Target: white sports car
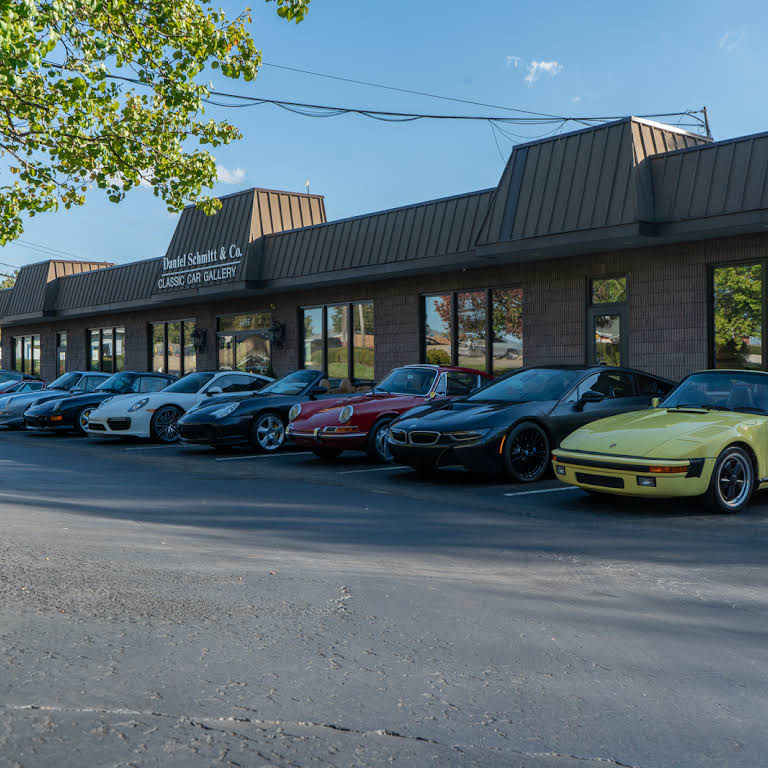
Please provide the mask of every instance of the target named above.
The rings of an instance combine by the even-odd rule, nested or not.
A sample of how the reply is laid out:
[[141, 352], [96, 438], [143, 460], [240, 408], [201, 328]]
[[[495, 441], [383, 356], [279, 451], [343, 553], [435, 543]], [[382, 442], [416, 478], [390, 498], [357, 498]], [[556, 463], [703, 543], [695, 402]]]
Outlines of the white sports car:
[[257, 392], [274, 379], [263, 375], [229, 371], [191, 373], [176, 381], [161, 391], [144, 395], [124, 395], [113, 397], [103, 403], [89, 415], [87, 430], [89, 435], [108, 436], [129, 436], [149, 438], [168, 443], [176, 441], [179, 437], [176, 425], [181, 416], [198, 403], [217, 396], [239, 394], [244, 396]]

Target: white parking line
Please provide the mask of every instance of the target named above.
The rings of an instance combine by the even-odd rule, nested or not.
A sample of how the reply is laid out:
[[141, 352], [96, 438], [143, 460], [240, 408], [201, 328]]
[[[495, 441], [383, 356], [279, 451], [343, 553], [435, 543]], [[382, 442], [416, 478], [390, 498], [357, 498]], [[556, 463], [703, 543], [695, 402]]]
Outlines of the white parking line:
[[381, 471], [390, 471], [410, 469], [410, 467], [406, 466], [388, 466], [384, 467], [379, 467], [367, 469], [348, 470], [336, 473], [340, 475], [344, 475], [354, 473], [372, 472]]
[[304, 452], [290, 452], [266, 454], [262, 454], [243, 456], [220, 457], [215, 460], [218, 461], [228, 461], [243, 460], [265, 458], [277, 456], [287, 457], [285, 456], [309, 455], [313, 453], [310, 451], [306, 451]]
[[136, 451], [143, 450], [162, 449], [177, 448], [182, 447], [176, 443], [171, 444], [155, 445], [149, 445], [129, 447], [124, 448], [125, 451]]
[[508, 492], [503, 495], [507, 497], [511, 497], [523, 495], [538, 494], [569, 491], [579, 490], [581, 489], [574, 486], [573, 487], [559, 488], [544, 489], [527, 491], [515, 492]]

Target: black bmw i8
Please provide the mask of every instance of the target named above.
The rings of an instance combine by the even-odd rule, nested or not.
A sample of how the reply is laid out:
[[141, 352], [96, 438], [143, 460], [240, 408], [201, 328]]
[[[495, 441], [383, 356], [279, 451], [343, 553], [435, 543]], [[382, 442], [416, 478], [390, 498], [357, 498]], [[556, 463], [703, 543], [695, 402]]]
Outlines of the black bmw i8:
[[674, 387], [673, 382], [632, 369], [601, 366], [589, 367], [550, 366], [523, 368], [496, 380], [461, 400], [435, 402], [409, 411], [391, 425], [388, 440], [394, 460], [425, 472], [444, 466], [459, 465], [475, 471], [498, 473], [518, 482], [531, 482], [542, 478], [550, 467], [550, 449], [558, 445], [564, 437], [585, 423], [626, 411], [641, 410], [651, 406], [653, 398], [662, 397]]

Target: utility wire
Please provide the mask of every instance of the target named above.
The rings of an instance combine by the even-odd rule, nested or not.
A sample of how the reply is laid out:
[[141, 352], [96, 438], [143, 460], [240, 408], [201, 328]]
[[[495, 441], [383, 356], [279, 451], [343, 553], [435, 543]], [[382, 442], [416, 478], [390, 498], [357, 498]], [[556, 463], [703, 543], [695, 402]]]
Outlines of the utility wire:
[[509, 111], [541, 117], [553, 118], [558, 116], [488, 103], [440, 95], [428, 92], [403, 88], [377, 83], [369, 82], [341, 76], [323, 73], [267, 62], [261, 62], [263, 66], [345, 82], [393, 91], [448, 101]]
[[[203, 98], [204, 102], [227, 108], [242, 108], [248, 106], [270, 104], [308, 117], [332, 117], [347, 114], [355, 114], [388, 122], [407, 122], [424, 119], [474, 121], [492, 120], [505, 123], [544, 125], [566, 122], [580, 122], [589, 124], [621, 119], [626, 115], [602, 116], [552, 116], [528, 112], [529, 117], [507, 117], [495, 115], [459, 115], [404, 112], [379, 110], [354, 107], [322, 105], [269, 98], [264, 98], [213, 90], [210, 93], [217, 98], [233, 99], [240, 103], [227, 103], [215, 100], [210, 96]], [[683, 111], [647, 114], [638, 117], [653, 118], [688, 116], [704, 126], [704, 121], [697, 117], [700, 110]], [[110, 74], [106, 74], [105, 78], [127, 82], [144, 87], [153, 87], [137, 78]], [[63, 69], [67, 69], [64, 65], [46, 62], [50, 65]], [[509, 110], [514, 108], [503, 107]]]

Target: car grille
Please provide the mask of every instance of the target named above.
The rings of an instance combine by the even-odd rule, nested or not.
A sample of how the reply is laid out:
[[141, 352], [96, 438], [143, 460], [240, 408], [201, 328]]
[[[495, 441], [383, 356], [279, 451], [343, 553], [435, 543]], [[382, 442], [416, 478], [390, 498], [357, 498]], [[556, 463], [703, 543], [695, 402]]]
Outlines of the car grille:
[[410, 433], [410, 441], [412, 445], [433, 445], [437, 443], [440, 437], [440, 432], [424, 431], [414, 431]]
[[403, 445], [407, 443], [407, 434], [404, 430], [398, 429], [391, 429], [389, 434], [391, 441]]
[[576, 478], [577, 482], [589, 485], [611, 488], [624, 488], [624, 481], [621, 477], [598, 475], [576, 472]]
[[[121, 417], [117, 418], [108, 418], [107, 423], [111, 430], [116, 431], [126, 430], [130, 428], [131, 424], [131, 419], [127, 417]], [[93, 427], [97, 427], [102, 425], [93, 424]]]

